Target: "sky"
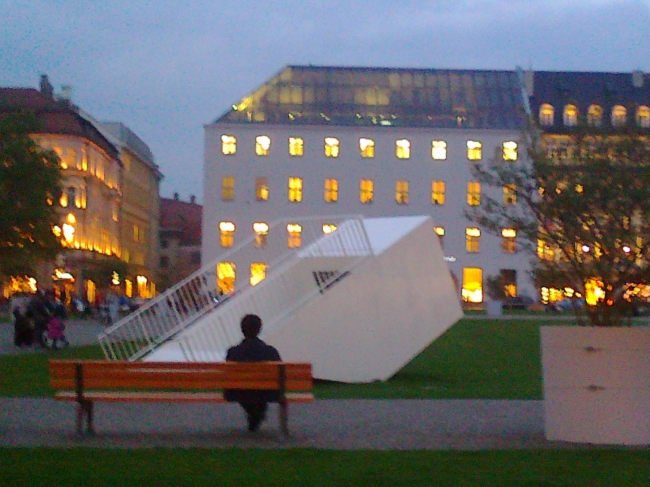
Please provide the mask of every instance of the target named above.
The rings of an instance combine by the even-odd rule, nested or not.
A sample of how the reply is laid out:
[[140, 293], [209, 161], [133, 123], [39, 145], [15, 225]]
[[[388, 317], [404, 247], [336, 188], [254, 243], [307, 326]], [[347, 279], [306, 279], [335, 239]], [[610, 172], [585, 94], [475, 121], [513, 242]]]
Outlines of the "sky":
[[169, 0], [1, 0], [0, 11], [0, 87], [38, 87], [40, 74], [47, 74], [56, 92], [64, 85], [73, 86], [72, 102], [99, 120], [122, 121], [149, 145], [163, 174], [161, 195], [169, 198], [177, 191], [183, 201], [195, 194], [200, 203], [203, 199], [203, 127], [287, 65], [363, 66], [421, 68], [510, 69], [608, 71], [617, 72], [650, 71], [650, 0], [435, 0], [330, 0], [326, 1], [252, 0], [173, 1]]

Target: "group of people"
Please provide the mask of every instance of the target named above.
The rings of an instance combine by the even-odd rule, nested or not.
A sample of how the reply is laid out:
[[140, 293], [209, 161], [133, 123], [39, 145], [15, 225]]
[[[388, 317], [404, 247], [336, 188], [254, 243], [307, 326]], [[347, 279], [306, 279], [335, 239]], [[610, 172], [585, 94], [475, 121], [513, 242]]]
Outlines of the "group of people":
[[20, 348], [29, 347], [35, 345], [44, 348], [58, 349], [62, 346], [68, 346], [68, 341], [65, 336], [65, 322], [67, 318], [67, 314], [65, 306], [55, 298], [53, 294], [40, 291], [35, 294], [23, 305], [15, 306], [13, 310], [14, 324], [14, 345]]

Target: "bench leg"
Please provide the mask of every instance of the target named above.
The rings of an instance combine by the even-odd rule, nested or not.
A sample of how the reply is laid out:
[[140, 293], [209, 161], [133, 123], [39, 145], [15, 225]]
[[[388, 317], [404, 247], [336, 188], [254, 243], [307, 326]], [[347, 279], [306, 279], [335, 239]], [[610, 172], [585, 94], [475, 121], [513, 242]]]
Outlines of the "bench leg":
[[83, 436], [83, 424], [84, 408], [81, 402], [77, 402], [76, 407], [76, 434], [79, 436]]
[[280, 401], [279, 404], [279, 418], [280, 422], [281, 432], [284, 437], [289, 437], [288, 420], [288, 405], [286, 401]]
[[90, 436], [95, 434], [93, 423], [93, 402], [84, 400], [85, 401], [77, 402], [76, 421], [76, 432], [78, 436], [83, 436], [84, 434], [83, 428], [84, 416], [86, 417], [86, 431]]
[[94, 436], [95, 434], [94, 426], [93, 422], [94, 416], [94, 409], [93, 407], [94, 405], [92, 401], [88, 401], [87, 404], [87, 433]]

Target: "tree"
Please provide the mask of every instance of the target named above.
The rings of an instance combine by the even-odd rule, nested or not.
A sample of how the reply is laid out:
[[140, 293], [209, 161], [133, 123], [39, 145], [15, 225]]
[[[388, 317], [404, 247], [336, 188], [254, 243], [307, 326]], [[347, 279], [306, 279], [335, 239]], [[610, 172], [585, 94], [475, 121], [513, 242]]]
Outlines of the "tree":
[[[583, 297], [593, 297], [586, 308], [590, 324], [598, 326], [621, 324], [621, 318], [630, 310], [630, 301], [641, 286], [650, 283], [650, 215], [650, 141], [645, 133], [631, 130], [598, 131], [592, 127], [578, 127], [563, 138], [569, 142], [554, 148], [555, 138], [543, 134], [532, 122], [523, 132], [523, 143], [527, 148], [527, 156], [515, 161], [505, 161], [499, 156], [472, 168], [474, 176], [493, 191], [483, 196], [481, 206], [466, 212], [468, 218], [484, 227], [489, 232], [499, 236], [504, 228], [515, 229], [520, 249], [533, 255], [531, 273], [537, 285], [558, 288], [570, 287]], [[515, 197], [516, 203], [508, 202], [503, 196], [505, 189]]]
[[33, 272], [33, 265], [38, 262], [55, 258], [61, 250], [61, 244], [52, 231], [54, 225], [59, 223], [54, 203], [61, 193], [61, 173], [58, 158], [54, 152], [41, 149], [29, 135], [38, 132], [38, 124], [35, 115], [22, 112], [1, 116], [0, 124], [0, 277], [21, 276]]

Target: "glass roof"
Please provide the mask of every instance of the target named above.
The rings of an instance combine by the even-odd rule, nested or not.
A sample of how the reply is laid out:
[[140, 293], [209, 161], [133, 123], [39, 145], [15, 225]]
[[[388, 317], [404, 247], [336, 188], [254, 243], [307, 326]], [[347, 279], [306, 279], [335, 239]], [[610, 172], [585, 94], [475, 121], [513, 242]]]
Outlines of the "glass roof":
[[522, 93], [516, 72], [504, 71], [416, 69], [288, 66], [256, 90], [232, 106], [231, 110], [216, 120], [216, 123], [265, 123], [295, 125], [391, 126], [446, 128], [515, 129], [521, 127], [523, 110]]

